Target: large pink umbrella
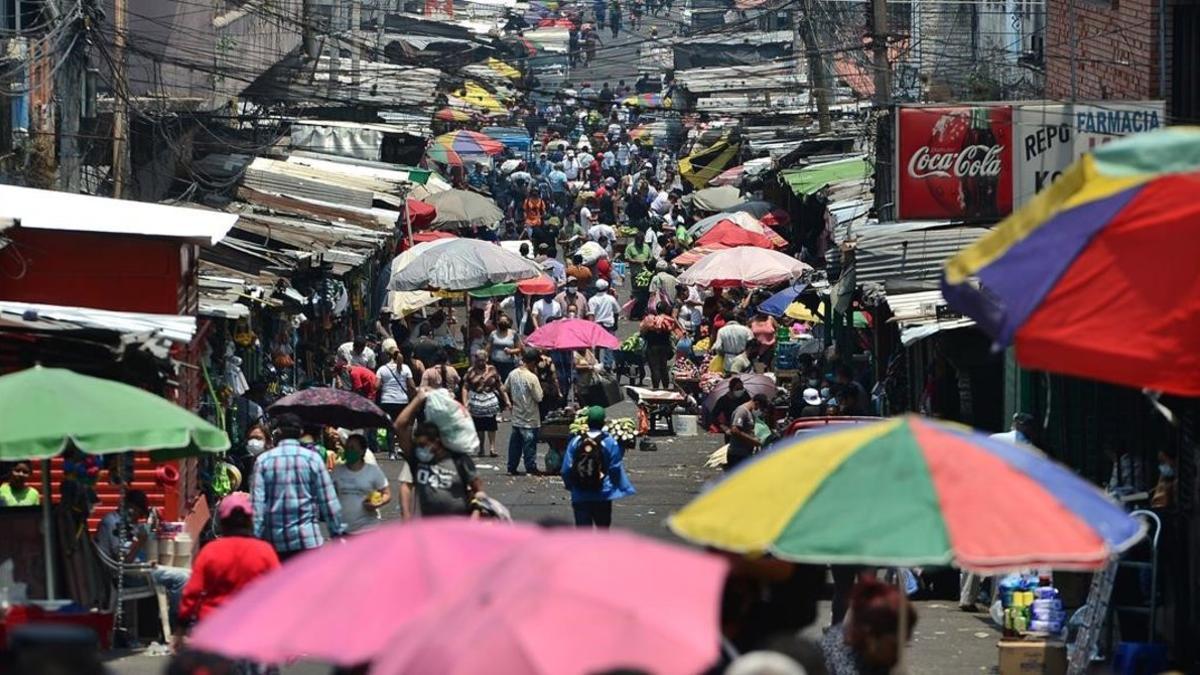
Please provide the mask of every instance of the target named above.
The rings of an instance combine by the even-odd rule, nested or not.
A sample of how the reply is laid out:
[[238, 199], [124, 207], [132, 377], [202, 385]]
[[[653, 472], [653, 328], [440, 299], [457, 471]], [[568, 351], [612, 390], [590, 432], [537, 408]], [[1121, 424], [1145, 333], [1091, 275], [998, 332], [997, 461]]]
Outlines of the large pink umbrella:
[[805, 272], [811, 269], [809, 265], [778, 251], [750, 246], [740, 246], [713, 252], [701, 259], [678, 277], [680, 283], [705, 287], [752, 287], [769, 286], [798, 279]]
[[617, 337], [595, 322], [583, 319], [560, 319], [549, 323], [535, 330], [527, 339], [528, 344], [538, 348], [550, 350], [568, 350], [598, 347], [612, 349], [618, 348], [620, 343]]
[[190, 640], [190, 646], [232, 658], [275, 664], [299, 657], [348, 667], [372, 660], [394, 639], [399, 629], [426, 609], [432, 601], [461, 587], [469, 577], [543, 531], [528, 526], [490, 525], [465, 519], [431, 518], [408, 524], [387, 525], [307, 553], [247, 587], [197, 626]]
[[639, 669], [654, 673], [697, 673], [712, 665], [718, 657], [720, 596], [727, 564], [716, 557], [624, 533], [562, 530], [528, 543], [483, 574], [452, 601], [438, 607], [397, 633], [393, 646], [372, 664], [371, 675], [434, 673], [441, 675], [474, 675], [478, 673], [510, 673], [564, 675], [594, 673], [618, 667]]

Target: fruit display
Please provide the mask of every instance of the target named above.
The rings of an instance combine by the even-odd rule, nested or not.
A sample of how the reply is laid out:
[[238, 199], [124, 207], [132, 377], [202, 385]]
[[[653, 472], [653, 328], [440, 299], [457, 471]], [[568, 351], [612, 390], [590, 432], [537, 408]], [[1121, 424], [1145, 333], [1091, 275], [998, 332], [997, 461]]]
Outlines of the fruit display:
[[640, 334], [634, 334], [622, 341], [620, 345], [620, 351], [627, 352], [640, 352], [644, 350], [644, 340]]
[[[631, 418], [615, 418], [607, 421], [602, 429], [619, 442], [632, 442], [637, 436], [637, 428], [635, 420]], [[582, 410], [575, 418], [570, 425], [570, 433], [582, 435], [588, 432], [586, 410]]]

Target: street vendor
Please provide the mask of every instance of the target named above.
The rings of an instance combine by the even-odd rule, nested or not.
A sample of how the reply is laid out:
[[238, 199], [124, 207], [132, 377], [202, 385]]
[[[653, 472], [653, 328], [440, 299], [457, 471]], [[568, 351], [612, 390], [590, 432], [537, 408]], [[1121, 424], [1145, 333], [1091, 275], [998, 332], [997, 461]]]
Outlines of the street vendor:
[[469, 454], [453, 453], [443, 444], [441, 428], [431, 422], [422, 422], [413, 429], [417, 416], [423, 410], [428, 392], [422, 388], [395, 421], [398, 442], [414, 476], [416, 499], [423, 517], [442, 515], [469, 515], [473, 499], [486, 496], [474, 463]]
[[606, 529], [611, 526], [613, 501], [637, 494], [623, 465], [624, 451], [613, 437], [604, 430], [606, 415], [604, 408], [592, 405], [587, 411], [587, 432], [571, 439], [563, 459], [561, 474], [565, 488], [570, 491], [576, 527], [592, 527]]

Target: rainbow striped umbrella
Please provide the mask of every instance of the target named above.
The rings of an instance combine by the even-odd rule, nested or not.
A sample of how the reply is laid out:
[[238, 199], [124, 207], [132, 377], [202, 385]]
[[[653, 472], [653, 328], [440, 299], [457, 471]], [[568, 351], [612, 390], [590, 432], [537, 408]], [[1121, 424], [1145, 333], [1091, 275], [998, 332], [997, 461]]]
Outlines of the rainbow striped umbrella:
[[441, 164], [458, 166], [474, 161], [486, 161], [488, 157], [500, 154], [504, 146], [498, 141], [482, 133], [466, 130], [456, 130], [434, 138], [426, 150], [426, 157]]
[[456, 122], [460, 123], [469, 122], [474, 118], [471, 114], [462, 110], [448, 107], [438, 110], [434, 115], [434, 119], [446, 122]]
[[941, 289], [950, 306], [973, 318], [1000, 348], [1015, 344], [1017, 359], [1027, 367], [1186, 396], [1200, 396], [1200, 277], [1195, 270], [1200, 254], [1200, 127], [1174, 127], [1108, 142], [1082, 158], [1048, 188], [974, 244], [948, 260]]
[[797, 562], [898, 566], [948, 564], [983, 573], [1038, 566], [1065, 569], [1096, 569], [1140, 539], [1145, 528], [1098, 489], [1034, 450], [989, 437], [960, 426], [909, 415], [781, 442], [738, 469], [669, 518], [671, 530], [690, 541], [731, 551], [775, 556]]
[[660, 94], [650, 93], [643, 93], [630, 96], [622, 100], [622, 104], [629, 106], [637, 106], [647, 108], [672, 108], [672, 102], [670, 97], [664, 97]]

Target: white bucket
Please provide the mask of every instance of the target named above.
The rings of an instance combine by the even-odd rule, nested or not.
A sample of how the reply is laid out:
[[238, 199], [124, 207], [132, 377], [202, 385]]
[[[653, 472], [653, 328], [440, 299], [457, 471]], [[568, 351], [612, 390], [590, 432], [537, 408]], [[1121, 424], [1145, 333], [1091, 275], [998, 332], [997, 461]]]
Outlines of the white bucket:
[[190, 536], [186, 533], [180, 533], [175, 538], [173, 544], [173, 549], [174, 559], [173, 566], [186, 568], [191, 566], [191, 562], [193, 542]]
[[672, 416], [672, 422], [676, 436], [695, 436], [699, 434], [698, 420], [698, 416], [694, 415], [684, 415], [676, 414]]

